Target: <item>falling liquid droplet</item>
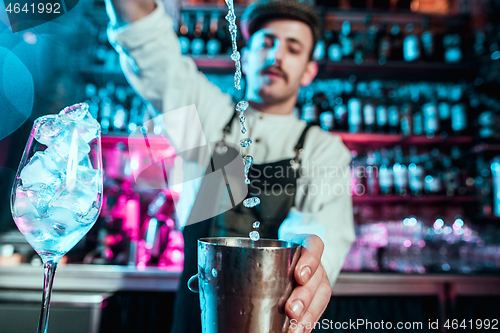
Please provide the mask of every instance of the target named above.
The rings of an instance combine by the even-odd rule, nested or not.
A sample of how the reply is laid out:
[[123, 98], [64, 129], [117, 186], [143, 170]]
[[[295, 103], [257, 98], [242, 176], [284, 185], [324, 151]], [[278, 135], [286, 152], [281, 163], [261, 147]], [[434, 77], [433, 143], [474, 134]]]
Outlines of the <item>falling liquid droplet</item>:
[[258, 229], [260, 227], [260, 223], [261, 222], [257, 221], [255, 222], [254, 222], [252, 226], [254, 227], [252, 228]]
[[251, 145], [252, 144], [252, 140], [249, 138], [245, 138], [240, 140], [239, 145], [244, 148], [245, 148]]
[[218, 272], [217, 271], [214, 267], [211, 271], [211, 273], [214, 278], [217, 277]]
[[239, 116], [239, 120], [241, 124], [242, 130], [241, 130], [243, 134], [246, 133], [245, 122], [245, 117], [242, 111]]
[[253, 157], [250, 155], [246, 155], [243, 159], [244, 164], [245, 176], [245, 180], [246, 184], [250, 184], [250, 179], [249, 181], [248, 175], [250, 168], [253, 162]]
[[236, 110], [240, 112], [245, 112], [249, 105], [250, 104], [246, 101], [241, 101], [237, 103]]
[[249, 236], [252, 241], [258, 241], [260, 239], [260, 235], [258, 231], [253, 231], [249, 233]]
[[257, 206], [259, 203], [260, 205], [260, 199], [256, 197], [252, 197], [252, 198], [245, 199], [243, 202], [244, 207], [249, 208], [251, 208]]
[[240, 91], [241, 87], [240, 83], [241, 77], [241, 71], [240, 54], [237, 49], [237, 35], [236, 16], [234, 10], [233, 0], [225, 0], [228, 7], [228, 13], [225, 17], [229, 24], [229, 30], [231, 38], [232, 50], [231, 58], [235, 63], [236, 70], [234, 78], [235, 86], [236, 89]]
[[240, 309], [240, 315], [245, 315], [245, 313], [246, 313], [244, 309]]

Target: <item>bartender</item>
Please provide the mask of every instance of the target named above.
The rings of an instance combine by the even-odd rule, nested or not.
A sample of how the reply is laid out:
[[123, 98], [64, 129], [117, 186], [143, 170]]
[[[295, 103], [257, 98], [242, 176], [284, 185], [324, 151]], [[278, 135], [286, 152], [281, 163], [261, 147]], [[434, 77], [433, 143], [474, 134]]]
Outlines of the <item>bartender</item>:
[[[244, 154], [252, 155], [255, 161], [250, 175], [249, 196], [258, 196], [262, 203], [254, 208], [246, 208], [240, 203], [230, 210], [201, 220], [195, 217], [200, 214], [199, 201], [211, 190], [204, 178], [191, 189], [185, 185], [177, 210], [179, 222], [184, 225], [185, 251], [184, 270], [176, 299], [173, 328], [174, 333], [201, 333], [200, 306], [198, 296], [188, 291], [186, 284], [189, 277], [197, 273], [196, 247], [198, 238], [210, 236], [248, 236], [254, 221], [259, 220], [261, 237], [295, 240], [304, 247], [295, 271], [296, 286], [285, 305], [286, 315], [298, 323], [295, 332], [309, 332], [308, 327], [320, 318], [330, 299], [332, 288], [354, 237], [352, 207], [349, 188], [350, 176], [350, 154], [339, 137], [309, 126], [293, 114], [299, 88], [310, 84], [317, 74], [318, 66], [311, 57], [319, 35], [319, 20], [314, 8], [306, 3], [293, 0], [264, 0], [249, 6], [242, 17], [241, 29], [248, 46], [242, 54], [242, 66], [246, 81], [245, 94], [250, 106], [245, 112], [247, 133], [243, 134], [230, 96], [223, 93], [200, 72], [191, 58], [182, 56], [172, 20], [161, 1], [147, 0], [106, 0], [106, 8], [110, 18], [109, 39], [119, 53], [123, 70], [132, 87], [162, 114], [168, 139], [178, 152], [217, 141], [217, 147], [235, 147], [242, 138], [251, 137], [253, 144], [244, 149]], [[227, 149], [214, 149], [211, 156], [227, 154]], [[201, 126], [201, 130], [193, 131], [197, 124]], [[206, 164], [201, 166], [205, 170], [210, 171]]]

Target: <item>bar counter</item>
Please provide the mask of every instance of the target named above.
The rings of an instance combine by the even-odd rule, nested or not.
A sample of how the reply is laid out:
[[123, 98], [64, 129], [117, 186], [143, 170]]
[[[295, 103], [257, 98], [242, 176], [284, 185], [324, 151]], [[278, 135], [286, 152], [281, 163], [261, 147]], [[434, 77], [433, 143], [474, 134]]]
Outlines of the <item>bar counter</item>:
[[[439, 295], [446, 290], [453, 295], [473, 295], [477, 296], [486, 295], [500, 295], [500, 276], [490, 275], [469, 275], [435, 274], [413, 275], [382, 273], [355, 273], [341, 272], [333, 291], [333, 296], [378, 296], [401, 295]], [[174, 292], [178, 287], [180, 272], [150, 267], [140, 270], [134, 267], [106, 265], [69, 265], [59, 266], [53, 287], [55, 291], [84, 292], [97, 292], [110, 293], [122, 291]], [[0, 266], [0, 289], [23, 290], [41, 290], [42, 286], [41, 279], [43, 268], [25, 264], [15, 266]]]

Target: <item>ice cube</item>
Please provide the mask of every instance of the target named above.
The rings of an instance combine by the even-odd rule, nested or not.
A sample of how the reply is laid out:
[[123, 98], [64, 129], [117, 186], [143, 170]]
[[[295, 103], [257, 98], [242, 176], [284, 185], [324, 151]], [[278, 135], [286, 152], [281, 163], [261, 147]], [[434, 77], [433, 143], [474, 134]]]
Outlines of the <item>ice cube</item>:
[[37, 152], [38, 155], [46, 169], [58, 177], [60, 177], [63, 182], [65, 176], [64, 172], [67, 168], [66, 161], [59, 156], [53, 149], [49, 148], [42, 152]]
[[85, 158], [90, 151], [90, 146], [84, 141], [80, 135], [73, 135], [74, 131], [70, 133], [69, 131], [64, 133], [62, 137], [49, 148], [53, 149], [62, 159], [67, 159], [70, 153], [71, 145], [72, 141], [75, 140], [74, 146], [77, 151], [78, 162]]
[[87, 187], [95, 188], [97, 191], [99, 188], [99, 180], [102, 179], [101, 172], [101, 170], [97, 170], [92, 168], [88, 168], [83, 166], [78, 166], [77, 169], [77, 177], [82, 184]]
[[48, 208], [50, 202], [56, 194], [56, 188], [42, 183], [37, 183], [26, 189], [26, 193], [30, 201], [33, 205], [37, 211], [40, 216], [45, 215]]
[[35, 131], [34, 136], [37, 141], [45, 145], [50, 146], [55, 139], [57, 139], [61, 132], [62, 131], [61, 124], [58, 122], [57, 115], [49, 115], [38, 118], [35, 123]]
[[45, 157], [43, 152], [36, 152], [26, 165], [21, 171], [20, 176], [22, 183], [24, 187], [28, 187], [33, 185], [37, 183], [42, 183], [46, 184], [50, 186], [56, 186], [60, 185], [63, 180], [61, 174], [53, 173], [45, 166], [43, 162]]
[[52, 237], [57, 238], [65, 236], [68, 236], [79, 229], [80, 225], [76, 222], [75, 217], [72, 211], [63, 207], [50, 207], [48, 211], [47, 210], [48, 217], [45, 218], [43, 222], [46, 228], [46, 233], [50, 234]]
[[16, 191], [16, 198], [14, 202], [13, 211], [14, 218], [23, 216], [29, 214], [33, 215], [35, 218], [39, 218], [38, 213], [35, 207], [30, 200], [27, 193], [23, 189], [19, 188]]
[[261, 222], [257, 221], [255, 222], [254, 222], [252, 226], [254, 227], [252, 228], [258, 229], [260, 227], [260, 223]]
[[98, 131], [100, 127], [99, 123], [93, 118], [89, 111], [88, 104], [84, 103], [80, 103], [64, 108], [59, 114], [60, 121], [68, 126], [71, 130], [76, 129], [81, 139], [86, 143], [88, 143], [98, 136]]
[[64, 123], [77, 122], [82, 120], [88, 112], [89, 107], [87, 103], [78, 103], [73, 105], [72, 105], [65, 108], [59, 113], [60, 120]]
[[71, 189], [67, 187], [61, 194], [61, 196], [53, 201], [51, 205], [55, 207], [63, 207], [70, 210], [76, 214], [87, 214], [95, 201], [97, 200], [97, 195], [99, 191], [97, 184], [93, 186], [86, 186], [82, 183], [80, 179], [76, 179], [74, 187]]
[[63, 192], [61, 196], [51, 202], [51, 206], [54, 207], [58, 207], [68, 209], [72, 211], [73, 213], [77, 214], [81, 213], [80, 210], [80, 204], [76, 197], [71, 195], [65, 194], [67, 192]]

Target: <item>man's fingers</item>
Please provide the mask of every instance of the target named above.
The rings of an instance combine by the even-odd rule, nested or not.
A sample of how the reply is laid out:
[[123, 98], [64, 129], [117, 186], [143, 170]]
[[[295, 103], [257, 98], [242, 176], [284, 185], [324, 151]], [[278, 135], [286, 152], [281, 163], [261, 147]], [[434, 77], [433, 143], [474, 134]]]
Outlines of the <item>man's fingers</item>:
[[297, 263], [295, 270], [295, 280], [301, 285], [305, 285], [315, 273], [321, 262], [321, 258], [324, 247], [323, 241], [317, 235], [292, 235], [284, 239], [300, 244], [303, 246], [300, 258]]
[[297, 325], [297, 329], [291, 332], [296, 333], [310, 333], [316, 321], [318, 321], [323, 313], [326, 309], [331, 296], [331, 291], [330, 286], [327, 279], [322, 281], [308, 308], [304, 313], [302, 317], [298, 320]]
[[288, 299], [286, 304], [285, 309], [287, 316], [291, 319], [295, 319], [299, 320], [309, 308], [318, 290], [321, 285], [325, 275], [323, 268], [317, 269], [317, 271], [306, 285], [300, 286], [295, 287], [292, 293]]

